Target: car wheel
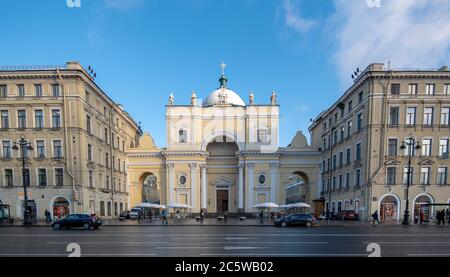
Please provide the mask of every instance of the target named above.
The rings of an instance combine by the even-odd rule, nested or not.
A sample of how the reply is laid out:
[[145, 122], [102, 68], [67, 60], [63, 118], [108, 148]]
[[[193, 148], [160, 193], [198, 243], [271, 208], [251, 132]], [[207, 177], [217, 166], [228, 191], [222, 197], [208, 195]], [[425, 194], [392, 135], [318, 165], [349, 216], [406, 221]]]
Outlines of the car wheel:
[[283, 227], [287, 227], [287, 222], [282, 222], [281, 225]]
[[90, 224], [86, 222], [86, 223], [83, 224], [83, 229], [85, 230], [89, 230], [91, 226]]
[[312, 226], [312, 222], [308, 221], [306, 223], [306, 227], [311, 227]]
[[58, 223], [57, 223], [53, 225], [53, 229], [56, 230], [60, 230], [61, 228], [60, 224]]

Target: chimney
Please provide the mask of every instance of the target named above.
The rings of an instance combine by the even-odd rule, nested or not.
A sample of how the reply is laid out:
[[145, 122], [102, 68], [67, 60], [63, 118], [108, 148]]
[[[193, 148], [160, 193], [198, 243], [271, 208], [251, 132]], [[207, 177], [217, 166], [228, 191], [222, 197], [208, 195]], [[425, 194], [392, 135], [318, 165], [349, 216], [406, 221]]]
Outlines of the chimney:
[[83, 70], [81, 69], [83, 69], [79, 62], [80, 61], [68, 61], [67, 63], [66, 61], [67, 69]]

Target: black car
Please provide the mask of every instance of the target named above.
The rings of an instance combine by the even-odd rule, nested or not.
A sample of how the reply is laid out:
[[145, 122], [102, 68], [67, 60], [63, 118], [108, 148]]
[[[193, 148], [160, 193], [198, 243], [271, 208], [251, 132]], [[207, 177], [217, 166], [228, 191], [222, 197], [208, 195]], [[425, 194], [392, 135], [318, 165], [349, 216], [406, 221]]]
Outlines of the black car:
[[122, 212], [118, 218], [120, 220], [122, 220], [131, 219], [130, 212], [131, 211], [126, 211]]
[[58, 230], [65, 228], [69, 229], [74, 228], [82, 228], [86, 230], [88, 230], [92, 228], [97, 229], [101, 226], [102, 223], [103, 222], [94, 215], [84, 214], [71, 214], [60, 220], [53, 222], [51, 226], [52, 226], [53, 229]]
[[293, 215], [286, 216], [275, 221], [274, 224], [276, 226], [280, 226], [284, 227], [289, 226], [296, 226], [300, 225], [310, 227], [316, 224], [316, 220], [314, 216], [309, 214], [291, 214]]

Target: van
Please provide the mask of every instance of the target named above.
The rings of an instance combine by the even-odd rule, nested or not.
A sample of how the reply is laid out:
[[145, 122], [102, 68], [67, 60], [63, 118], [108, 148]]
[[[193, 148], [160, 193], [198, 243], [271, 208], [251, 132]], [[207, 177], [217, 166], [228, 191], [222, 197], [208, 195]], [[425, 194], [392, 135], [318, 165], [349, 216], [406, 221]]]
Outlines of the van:
[[133, 219], [137, 219], [140, 213], [142, 213], [142, 209], [140, 208], [135, 207], [131, 209], [130, 212], [130, 218]]

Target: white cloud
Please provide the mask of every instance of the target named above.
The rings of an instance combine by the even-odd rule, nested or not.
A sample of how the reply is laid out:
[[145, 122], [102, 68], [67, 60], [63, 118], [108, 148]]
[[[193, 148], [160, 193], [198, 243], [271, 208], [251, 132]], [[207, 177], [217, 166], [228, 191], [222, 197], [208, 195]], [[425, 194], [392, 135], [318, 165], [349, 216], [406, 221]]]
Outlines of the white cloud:
[[106, 7], [120, 11], [128, 11], [134, 8], [141, 7], [144, 3], [144, 1], [142, 0], [104, 0], [105, 4]]
[[350, 76], [356, 67], [363, 68], [373, 62], [391, 62], [391, 68], [436, 68], [450, 61], [450, 0], [380, 0], [380, 7], [370, 7], [366, 0], [335, 0], [336, 13], [333, 18], [332, 23], [337, 28], [335, 37], [337, 49], [334, 58], [341, 79], [347, 83], [351, 80]]
[[285, 25], [301, 33], [307, 32], [308, 31], [316, 25], [316, 21], [308, 19], [304, 18], [300, 15], [300, 9], [299, 4], [298, 2], [294, 3], [290, 0], [283, 0], [282, 7], [282, 8], [284, 15]]

